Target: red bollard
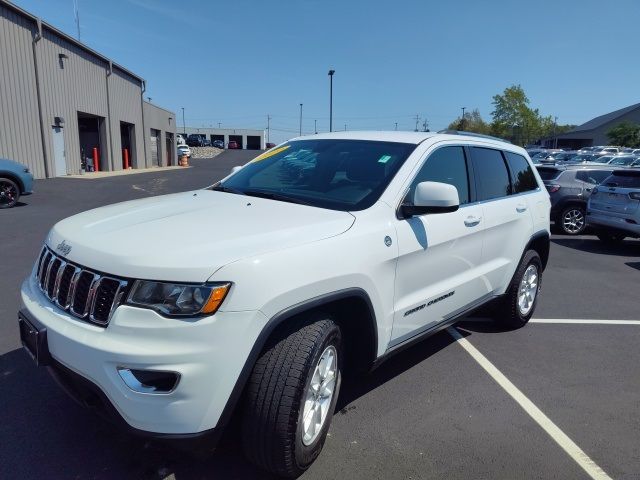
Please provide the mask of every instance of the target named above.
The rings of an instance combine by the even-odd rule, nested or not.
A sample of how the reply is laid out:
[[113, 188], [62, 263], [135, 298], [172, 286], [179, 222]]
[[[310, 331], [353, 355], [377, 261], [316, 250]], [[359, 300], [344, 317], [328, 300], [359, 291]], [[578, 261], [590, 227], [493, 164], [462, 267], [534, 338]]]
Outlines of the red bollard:
[[129, 169], [129, 152], [127, 148], [124, 148], [123, 151], [123, 168], [126, 169], [124, 170]]
[[98, 172], [99, 170], [99, 156], [98, 149], [99, 148], [95, 147], [93, 149], [93, 158], [94, 168], [94, 172]]

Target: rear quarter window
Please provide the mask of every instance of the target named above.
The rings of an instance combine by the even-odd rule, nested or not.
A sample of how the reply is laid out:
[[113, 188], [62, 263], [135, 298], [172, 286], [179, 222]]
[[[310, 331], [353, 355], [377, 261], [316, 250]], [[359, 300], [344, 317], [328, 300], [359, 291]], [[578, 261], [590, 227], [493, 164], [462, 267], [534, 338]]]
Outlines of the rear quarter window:
[[631, 172], [615, 173], [606, 178], [602, 185], [611, 187], [630, 188], [640, 188], [640, 172], [633, 172], [629, 171]]
[[510, 152], [504, 152], [511, 171], [513, 186], [513, 193], [522, 193], [535, 190], [538, 188], [537, 180], [529, 163], [522, 155]]

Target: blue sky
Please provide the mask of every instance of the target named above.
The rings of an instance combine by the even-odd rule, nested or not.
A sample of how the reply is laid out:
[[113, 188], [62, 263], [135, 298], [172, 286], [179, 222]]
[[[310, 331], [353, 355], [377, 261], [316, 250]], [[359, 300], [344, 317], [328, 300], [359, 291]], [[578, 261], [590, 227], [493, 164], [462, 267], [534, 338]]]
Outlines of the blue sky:
[[[414, 129], [416, 113], [434, 130], [443, 128], [460, 114], [460, 107], [478, 108], [485, 119], [490, 120], [491, 97], [511, 84], [521, 83], [531, 101], [542, 113], [557, 116], [559, 123], [581, 123], [595, 116], [639, 101], [640, 71], [638, 40], [640, 4], [637, 0], [539, 0], [532, 2], [513, 0], [404, 1], [356, 0], [210, 0], [78, 0], [82, 41], [147, 80], [147, 94], [153, 102], [175, 111], [181, 127], [181, 107], [185, 107], [186, 125], [265, 128], [267, 114], [271, 114], [272, 141], [280, 141], [298, 134], [299, 104], [303, 103], [303, 132], [312, 133], [316, 119], [319, 132], [328, 130], [328, 69], [334, 67], [334, 129], [394, 129]], [[15, 0], [18, 5], [69, 34], [76, 35], [72, 0]]]

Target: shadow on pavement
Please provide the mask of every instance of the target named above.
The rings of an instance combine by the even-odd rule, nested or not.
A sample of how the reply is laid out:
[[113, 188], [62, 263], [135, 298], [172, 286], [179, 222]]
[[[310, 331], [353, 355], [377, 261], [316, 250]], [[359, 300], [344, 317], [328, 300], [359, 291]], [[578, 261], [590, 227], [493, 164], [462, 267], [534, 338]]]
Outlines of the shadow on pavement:
[[625, 265], [626, 265], [637, 270], [640, 270], [640, 262], [626, 262]]
[[640, 243], [634, 240], [626, 239], [622, 243], [614, 245], [608, 245], [604, 243], [596, 238], [552, 238], [552, 242], [558, 245], [590, 253], [594, 253], [618, 256], [640, 256]]
[[[227, 479], [267, 479], [274, 478], [249, 464], [242, 455], [237, 425], [228, 428], [216, 451], [212, 455], [197, 456], [158, 441], [147, 440], [122, 432], [89, 411], [82, 408], [64, 394], [44, 368], [38, 368], [21, 348], [0, 356], [0, 446], [0, 478], [9, 480], [27, 478], [164, 479], [172, 474], [179, 480], [202, 478]], [[453, 343], [454, 339], [445, 330], [394, 355], [371, 373], [344, 380], [335, 414], [345, 413], [352, 402], [374, 390], [393, 378], [412, 368]]]

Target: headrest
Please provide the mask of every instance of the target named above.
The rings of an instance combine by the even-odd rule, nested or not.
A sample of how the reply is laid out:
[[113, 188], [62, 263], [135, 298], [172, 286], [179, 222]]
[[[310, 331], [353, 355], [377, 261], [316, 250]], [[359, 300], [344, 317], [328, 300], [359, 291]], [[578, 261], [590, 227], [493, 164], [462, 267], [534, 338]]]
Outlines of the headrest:
[[355, 155], [348, 157], [345, 168], [346, 175], [349, 180], [356, 181], [379, 181], [383, 179], [385, 175], [385, 164], [373, 161], [369, 158]]

